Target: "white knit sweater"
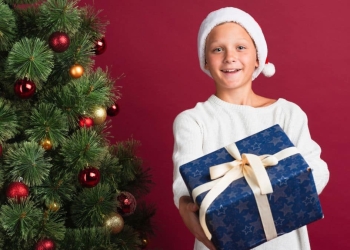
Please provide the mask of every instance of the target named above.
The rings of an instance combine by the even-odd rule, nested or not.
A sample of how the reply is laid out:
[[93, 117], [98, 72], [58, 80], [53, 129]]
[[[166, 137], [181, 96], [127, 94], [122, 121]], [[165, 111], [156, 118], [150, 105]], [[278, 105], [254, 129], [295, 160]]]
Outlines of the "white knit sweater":
[[[269, 106], [257, 108], [249, 106], [228, 103], [213, 95], [206, 102], [198, 103], [195, 108], [184, 111], [177, 116], [174, 122], [173, 129], [175, 142], [173, 155], [174, 169], [174, 176], [173, 189], [175, 206], [179, 207], [179, 197], [190, 194], [189, 193], [179, 172], [179, 167], [184, 164], [227, 145], [274, 125], [279, 124], [293, 143], [299, 150], [309, 165], [313, 170], [314, 179], [316, 184], [317, 192], [320, 194], [329, 180], [329, 172], [326, 163], [320, 158], [321, 148], [311, 139], [307, 123], [307, 116], [297, 105], [293, 103], [281, 98]], [[306, 226], [270, 241], [259, 246], [253, 249], [260, 250], [306, 250], [310, 248], [307, 230]], [[194, 250], [203, 250], [208, 249], [200, 242], [196, 240]]]

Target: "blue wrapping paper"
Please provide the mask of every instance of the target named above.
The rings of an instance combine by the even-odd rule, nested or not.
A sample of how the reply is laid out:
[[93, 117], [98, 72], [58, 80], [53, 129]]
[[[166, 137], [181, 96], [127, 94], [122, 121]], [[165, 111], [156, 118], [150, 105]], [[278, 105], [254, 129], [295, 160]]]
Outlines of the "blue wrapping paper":
[[[301, 154], [296, 154], [279, 161], [277, 165], [266, 168], [274, 192], [267, 195], [278, 237], [322, 218], [323, 214], [314, 182], [312, 172]], [[267, 241], [264, 232], [256, 202], [253, 193], [244, 177], [232, 182], [214, 201], [207, 210], [205, 220], [212, 237], [212, 241], [217, 249], [249, 249], [257, 246]], [[279, 153], [284, 148], [295, 147], [278, 124], [235, 143], [241, 154], [248, 153], [258, 155]], [[209, 171], [210, 167], [235, 160], [224, 147], [213, 152], [181, 166], [180, 171], [190, 193], [198, 186], [211, 181]], [[197, 196], [196, 203], [200, 206], [208, 191]]]

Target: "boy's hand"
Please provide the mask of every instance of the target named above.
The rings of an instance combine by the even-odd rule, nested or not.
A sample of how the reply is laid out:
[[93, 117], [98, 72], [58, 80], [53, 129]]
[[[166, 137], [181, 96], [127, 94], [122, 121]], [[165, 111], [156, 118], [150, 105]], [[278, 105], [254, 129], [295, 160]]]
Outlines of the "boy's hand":
[[199, 222], [199, 219], [197, 213], [199, 209], [199, 208], [196, 204], [192, 202], [192, 199], [188, 196], [182, 196], [179, 201], [179, 211], [182, 218], [184, 222], [187, 227], [195, 237], [205, 245], [205, 246], [211, 250], [215, 250], [215, 248], [213, 244], [206, 236]]

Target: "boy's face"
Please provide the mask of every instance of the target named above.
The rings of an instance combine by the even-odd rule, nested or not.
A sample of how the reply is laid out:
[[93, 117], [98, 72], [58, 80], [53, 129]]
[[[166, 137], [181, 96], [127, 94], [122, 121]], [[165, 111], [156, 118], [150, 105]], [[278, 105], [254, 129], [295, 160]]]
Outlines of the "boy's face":
[[237, 89], [241, 87], [247, 87], [251, 88], [252, 75], [256, 67], [258, 67], [257, 54], [255, 46], [250, 36], [243, 27], [238, 24], [231, 22], [216, 26], [209, 34], [206, 40], [205, 56], [206, 60], [205, 68], [210, 72], [216, 84], [217, 91], [221, 91]]

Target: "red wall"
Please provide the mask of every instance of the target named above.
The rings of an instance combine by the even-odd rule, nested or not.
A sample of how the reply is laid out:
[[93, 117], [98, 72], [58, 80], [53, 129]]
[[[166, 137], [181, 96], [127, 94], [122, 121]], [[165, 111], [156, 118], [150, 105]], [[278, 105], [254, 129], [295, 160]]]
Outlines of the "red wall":
[[269, 60], [276, 65], [276, 75], [269, 79], [261, 75], [254, 81], [253, 86], [256, 92], [272, 98], [282, 97], [299, 104], [308, 115], [311, 135], [323, 148], [323, 158], [328, 162], [331, 175], [330, 182], [321, 196], [321, 201], [325, 215], [324, 219], [309, 226], [312, 249], [350, 249], [350, 243], [348, 239], [350, 219], [348, 208], [350, 204], [349, 193], [346, 185], [350, 171], [346, 157], [349, 149], [349, 128], [350, 88], [349, 77], [350, 54], [349, 50], [350, 38], [350, 2], [346, 0], [328, 1], [324, 0], [314, 1], [295, 0], [291, 1], [271, 0], [267, 1], [225, 0], [179, 0], [173, 1], [155, 0], [101, 1], [85, 0], [80, 3], [94, 4], [97, 9], [103, 9], [101, 15], [110, 21], [106, 37], [108, 44], [107, 52], [96, 58], [97, 65], [104, 67], [108, 66], [114, 78], [125, 73], [125, 78], [117, 82], [123, 95], [120, 101], [121, 112], [112, 121], [115, 140], [128, 139], [131, 135], [142, 143], [139, 153], [146, 165], [152, 168], [153, 179], [156, 184], [147, 200], [156, 203], [158, 210], [154, 220], [157, 236], [150, 241], [149, 249], [192, 249], [193, 238], [183, 224], [172, 199], [172, 150], [173, 146], [172, 123], [177, 113], [194, 106], [196, 102], [206, 100], [214, 91], [214, 84], [199, 68], [196, 42], [198, 29], [201, 22], [210, 11], [233, 4], [253, 15], [264, 30], [269, 49]]

